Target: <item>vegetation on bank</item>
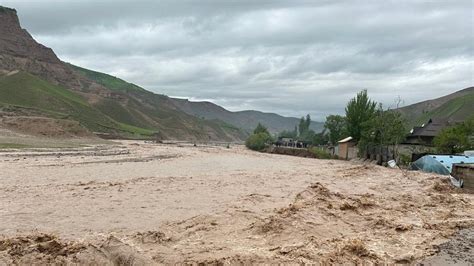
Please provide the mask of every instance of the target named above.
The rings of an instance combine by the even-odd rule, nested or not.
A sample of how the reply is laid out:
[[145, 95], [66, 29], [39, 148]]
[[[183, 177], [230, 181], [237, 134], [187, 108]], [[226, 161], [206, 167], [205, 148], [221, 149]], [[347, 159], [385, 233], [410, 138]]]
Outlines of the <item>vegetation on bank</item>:
[[463, 122], [448, 128], [442, 130], [439, 135], [434, 138], [434, 144], [438, 152], [443, 153], [455, 154], [456, 153], [461, 153], [466, 150], [474, 150], [474, 117], [473, 117]]
[[273, 139], [268, 130], [266, 127], [259, 123], [253, 132], [248, 138], [245, 143], [246, 147], [252, 150], [259, 151], [263, 151], [267, 146], [269, 144], [273, 141]]
[[335, 115], [331, 115], [326, 118], [325, 128], [328, 130], [328, 139], [331, 144], [336, 145], [338, 141], [346, 137], [351, 136], [358, 144], [359, 149], [362, 153], [368, 148], [372, 146], [379, 146], [396, 145], [402, 142], [405, 137], [407, 130], [405, 127], [405, 122], [400, 113], [396, 111], [388, 109], [384, 110], [382, 105], [370, 99], [365, 89], [349, 101], [345, 109], [345, 116]]
[[333, 156], [329, 153], [323, 149], [318, 147], [312, 147], [308, 149], [316, 158], [321, 159], [333, 159], [337, 158], [337, 156]]

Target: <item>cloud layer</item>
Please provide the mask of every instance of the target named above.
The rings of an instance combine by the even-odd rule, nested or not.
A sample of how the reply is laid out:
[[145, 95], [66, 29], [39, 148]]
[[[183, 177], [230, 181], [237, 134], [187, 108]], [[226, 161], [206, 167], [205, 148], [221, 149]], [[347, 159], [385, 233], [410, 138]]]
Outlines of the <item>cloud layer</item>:
[[231, 110], [254, 109], [275, 112], [285, 115], [300, 116], [309, 113], [321, 121], [329, 113], [342, 113], [348, 99], [361, 89], [367, 88], [371, 97], [389, 107], [399, 95], [407, 104], [447, 94], [474, 85], [474, 9], [472, 1], [252, 1], [150, 1], [102, 1], [17, 0], [1, 3], [17, 9], [23, 26], [40, 42], [54, 49], [61, 59], [85, 67], [115, 75], [158, 93], [198, 100], [210, 100]]

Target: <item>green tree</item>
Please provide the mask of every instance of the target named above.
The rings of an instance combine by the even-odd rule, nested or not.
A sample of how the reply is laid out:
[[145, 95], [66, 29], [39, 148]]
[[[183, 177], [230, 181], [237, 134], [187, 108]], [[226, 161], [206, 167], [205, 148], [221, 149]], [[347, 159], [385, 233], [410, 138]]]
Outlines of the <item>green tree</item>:
[[393, 145], [394, 153], [398, 153], [397, 146], [405, 137], [406, 133], [405, 122], [400, 113], [389, 109], [384, 111], [381, 103], [373, 116], [370, 120], [369, 120], [361, 124], [362, 130], [362, 134], [359, 143], [359, 150], [365, 150], [370, 145], [386, 146]]
[[266, 127], [259, 123], [253, 132], [246, 141], [246, 146], [250, 149], [258, 151], [262, 151], [266, 146], [269, 143], [273, 140], [271, 136]]
[[246, 147], [248, 147], [248, 148], [256, 151], [260, 151], [264, 150], [268, 143], [272, 141], [272, 140], [271, 136], [265, 133], [259, 133], [255, 134], [252, 134], [246, 141]]
[[299, 135], [301, 136], [303, 135], [307, 135], [307, 133], [309, 130], [309, 129], [311, 122], [311, 118], [309, 114], [305, 117], [301, 117], [298, 127], [299, 131]]
[[253, 134], [264, 133], [268, 134], [269, 136], [270, 134], [267, 128], [260, 123], [258, 123], [257, 127], [254, 129]]
[[316, 146], [319, 145], [324, 145], [328, 143], [329, 139], [328, 134], [325, 133], [325, 130], [323, 130], [323, 131], [319, 133], [315, 133], [312, 140], [312, 144]]
[[352, 136], [356, 141], [360, 140], [362, 133], [363, 128], [362, 124], [372, 119], [375, 113], [375, 110], [377, 103], [373, 101], [371, 101], [367, 94], [367, 90], [362, 90], [364, 91], [359, 92], [356, 97], [350, 100], [345, 109], [346, 112], [347, 130], [350, 136]]
[[346, 118], [342, 116], [338, 115], [330, 115], [326, 117], [326, 121], [324, 125], [324, 126], [329, 132], [328, 136], [329, 138], [330, 143], [334, 145], [335, 144], [340, 140], [347, 136], [347, 127]]
[[287, 130], [280, 132], [278, 136], [282, 138], [289, 138], [296, 139], [297, 137], [297, 130], [292, 131], [288, 131]]
[[308, 142], [312, 142], [314, 137], [316, 133], [312, 130], [307, 130], [305, 131], [301, 134], [300, 135], [298, 138], [299, 140]]
[[434, 144], [438, 152], [443, 153], [449, 153], [453, 154], [456, 153], [460, 153], [466, 150], [474, 149], [474, 117], [468, 120], [455, 126], [444, 129], [436, 136], [434, 140]]

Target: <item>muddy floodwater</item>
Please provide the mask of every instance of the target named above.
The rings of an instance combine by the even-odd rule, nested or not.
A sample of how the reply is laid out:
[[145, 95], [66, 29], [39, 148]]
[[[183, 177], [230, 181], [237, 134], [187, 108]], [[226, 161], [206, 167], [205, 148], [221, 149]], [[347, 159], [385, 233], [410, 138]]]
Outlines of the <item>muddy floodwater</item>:
[[456, 262], [468, 265], [473, 254], [474, 194], [453, 188], [442, 176], [386, 168], [369, 164], [334, 160], [322, 160], [251, 152], [240, 146], [222, 147], [182, 145], [162, 145], [139, 142], [125, 141], [112, 145], [100, 145], [70, 149], [3, 150], [0, 154], [0, 264], [40, 264], [49, 263], [114, 265], [120, 264], [231, 263], [356, 263], [365, 262], [412, 263], [421, 262], [435, 264], [453, 260], [451, 253], [457, 254]]

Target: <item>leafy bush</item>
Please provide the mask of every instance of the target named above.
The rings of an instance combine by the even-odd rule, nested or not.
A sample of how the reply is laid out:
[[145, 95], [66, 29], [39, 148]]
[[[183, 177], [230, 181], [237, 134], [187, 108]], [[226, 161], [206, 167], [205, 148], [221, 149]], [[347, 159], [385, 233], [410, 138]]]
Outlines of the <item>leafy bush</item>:
[[269, 141], [270, 143], [272, 139], [270, 135], [264, 132], [260, 132], [262, 133], [252, 134], [246, 141], [246, 147], [248, 147], [250, 149], [257, 151], [262, 151], [266, 146]]
[[270, 135], [270, 134], [267, 128], [261, 124], [259, 122], [257, 126], [254, 130], [253, 133], [253, 134], [266, 133], [264, 134]]
[[407, 154], [399, 154], [399, 165], [404, 166], [408, 166], [410, 164], [411, 160], [411, 156]]
[[439, 153], [458, 153], [462, 152], [466, 150], [474, 149], [474, 143], [473, 139], [474, 135], [474, 118], [466, 121], [455, 126], [447, 128], [442, 130], [439, 135], [434, 138], [434, 143]]
[[308, 150], [315, 155], [317, 159], [332, 159], [333, 157], [332, 155], [327, 152], [321, 149], [316, 147], [313, 147]]

